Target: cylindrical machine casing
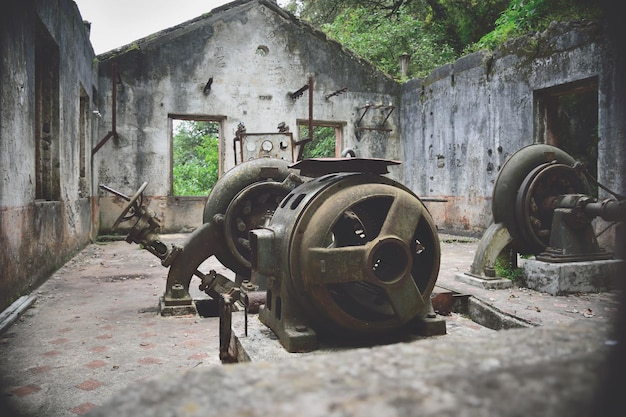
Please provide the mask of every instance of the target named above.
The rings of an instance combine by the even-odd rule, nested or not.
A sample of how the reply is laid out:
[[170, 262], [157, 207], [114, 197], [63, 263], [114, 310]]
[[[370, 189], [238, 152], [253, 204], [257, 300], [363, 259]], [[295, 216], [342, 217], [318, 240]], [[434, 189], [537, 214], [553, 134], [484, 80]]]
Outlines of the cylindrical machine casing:
[[[273, 309], [280, 305], [279, 320], [291, 320], [284, 314], [297, 316], [296, 322], [304, 318], [316, 331], [361, 334], [389, 332], [401, 328], [422, 312], [438, 276], [440, 260], [440, 247], [435, 225], [426, 208], [415, 194], [401, 184], [380, 175], [357, 173], [337, 173], [315, 178], [295, 188], [279, 205], [265, 231], [254, 231], [253, 257], [260, 272], [268, 275], [268, 308]], [[267, 248], [271, 245], [273, 256], [269, 255]]]

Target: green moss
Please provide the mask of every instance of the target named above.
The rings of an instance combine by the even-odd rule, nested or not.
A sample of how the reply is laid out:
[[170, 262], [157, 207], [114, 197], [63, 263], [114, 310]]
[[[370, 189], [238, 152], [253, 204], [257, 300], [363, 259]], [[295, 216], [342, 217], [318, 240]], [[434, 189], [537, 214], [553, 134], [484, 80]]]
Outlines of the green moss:
[[504, 252], [497, 257], [496, 259], [494, 267], [497, 277], [505, 278], [510, 280], [516, 282], [520, 281], [523, 275], [523, 270], [517, 266], [513, 266], [512, 262], [510, 260], [510, 254]]

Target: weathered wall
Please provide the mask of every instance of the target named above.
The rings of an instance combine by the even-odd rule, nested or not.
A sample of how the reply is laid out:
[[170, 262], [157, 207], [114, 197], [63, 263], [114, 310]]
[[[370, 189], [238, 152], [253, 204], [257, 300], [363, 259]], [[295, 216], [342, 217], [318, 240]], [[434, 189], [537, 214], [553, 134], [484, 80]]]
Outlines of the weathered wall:
[[[88, 103], [93, 102], [92, 93], [97, 77], [93, 64], [94, 54], [88, 39], [88, 34], [75, 4], [70, 0], [62, 0], [57, 2], [27, 0], [4, 5], [0, 18], [0, 171], [0, 311], [6, 307], [19, 296], [33, 289], [96, 235], [98, 225], [92, 220], [96, 205], [91, 192], [90, 157], [92, 124], [87, 119], [84, 136], [90, 139], [86, 145], [84, 177], [80, 179], [80, 162], [79, 127], [81, 84], [86, 92]], [[58, 46], [58, 104], [54, 120], [35, 120], [35, 59], [36, 41], [42, 32]], [[58, 197], [51, 201], [36, 198], [36, 126], [38, 122], [52, 127], [49, 142], [59, 150], [54, 169], [59, 172]]]
[[[277, 132], [278, 123], [284, 122], [295, 135], [298, 122], [309, 118], [308, 91], [295, 101], [288, 96], [307, 83], [309, 75], [314, 77], [313, 120], [341, 124], [343, 132], [339, 149], [353, 148], [358, 156], [402, 159], [398, 127], [399, 112], [394, 110], [385, 125], [391, 132], [361, 131], [358, 140], [355, 126], [363, 111], [359, 109], [367, 103], [399, 106], [400, 86], [390, 78], [328, 39], [320, 32], [297, 20], [270, 1], [238, 1], [214, 10], [206, 15], [138, 41], [129, 46], [100, 56], [100, 112], [99, 137], [103, 138], [112, 128], [112, 64], [116, 64], [121, 83], [117, 88], [117, 111], [116, 128], [120, 139], [110, 139], [95, 155], [94, 168], [100, 182], [131, 195], [143, 181], [149, 181], [145, 195], [161, 197], [157, 205], [153, 200], [149, 206], [161, 218], [164, 231], [176, 231], [179, 226], [196, 228], [202, 221], [202, 202], [180, 198], [175, 201], [161, 198], [171, 194], [171, 128], [168, 124], [168, 115], [212, 116], [222, 120], [221, 144], [222, 172], [234, 167], [233, 141], [238, 124], [243, 121], [248, 133]], [[101, 231], [107, 231], [122, 206], [101, 193]], [[378, 127], [385, 114], [381, 109], [371, 109], [363, 119], [361, 126]], [[185, 210], [192, 212], [192, 223], [184, 225], [174, 221]], [[347, 92], [328, 99], [324, 96], [345, 87]], [[213, 79], [210, 92], [203, 92], [209, 78]], [[259, 46], [267, 49], [264, 55], [256, 53]], [[393, 174], [397, 177], [403, 173], [398, 168]]]
[[449, 65], [436, 69], [425, 80], [411, 80], [403, 85], [401, 112], [401, 132], [404, 148], [404, 182], [420, 196], [444, 199], [448, 201], [427, 203], [440, 229], [479, 236], [491, 222], [492, 189], [499, 170], [506, 158], [524, 146], [544, 140], [537, 134], [540, 121], [535, 119], [534, 93], [538, 90], [594, 77], [598, 77], [599, 119], [598, 180], [617, 192], [623, 191], [624, 166], [619, 161], [624, 161], [624, 99], [613, 87], [623, 75], [616, 72], [613, 57], [623, 52], [617, 46], [608, 42], [602, 27], [595, 23], [555, 24], [546, 32], [515, 40], [492, 54], [480, 52], [464, 57]]

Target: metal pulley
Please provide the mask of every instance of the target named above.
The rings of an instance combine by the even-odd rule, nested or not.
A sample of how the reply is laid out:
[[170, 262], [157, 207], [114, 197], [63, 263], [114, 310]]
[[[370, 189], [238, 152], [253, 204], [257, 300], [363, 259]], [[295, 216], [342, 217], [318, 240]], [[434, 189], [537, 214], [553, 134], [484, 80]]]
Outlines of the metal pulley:
[[215, 185], [208, 197], [203, 214], [203, 223], [215, 223], [221, 232], [220, 240], [226, 245], [215, 245], [214, 254], [219, 261], [226, 267], [242, 277], [250, 277], [250, 250], [248, 236], [250, 230], [264, 226], [280, 202], [293, 188], [302, 183], [301, 179], [289, 170], [289, 163], [283, 159], [265, 158], [258, 158], [238, 165], [224, 174]]
[[590, 195], [592, 191], [586, 178], [579, 170], [574, 169], [576, 162], [571, 156], [562, 150], [553, 146], [544, 144], [535, 144], [520, 149], [507, 160], [500, 171], [493, 190], [492, 210], [495, 223], [503, 223], [511, 235], [515, 249], [522, 254], [538, 254], [548, 246], [552, 227], [552, 220], [556, 198], [566, 194], [579, 194]]
[[333, 173], [314, 178], [291, 191], [280, 204], [266, 227], [251, 232], [253, 279], [267, 281], [267, 302], [260, 312], [260, 320], [273, 330], [288, 351], [307, 351], [315, 348], [318, 334], [324, 334], [360, 336], [391, 333], [408, 327], [418, 318], [433, 312], [430, 297], [439, 272], [440, 250], [436, 227], [427, 209], [409, 189], [386, 177], [369, 173]]

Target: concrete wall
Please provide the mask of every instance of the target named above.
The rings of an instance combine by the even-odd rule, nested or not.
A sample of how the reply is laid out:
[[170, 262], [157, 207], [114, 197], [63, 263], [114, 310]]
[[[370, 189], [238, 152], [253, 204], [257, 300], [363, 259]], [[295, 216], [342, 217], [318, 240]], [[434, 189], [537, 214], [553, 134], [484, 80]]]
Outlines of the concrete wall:
[[[92, 124], [89, 117], [84, 117], [81, 125], [81, 93], [83, 97], [83, 113], [89, 113], [97, 78], [93, 61], [95, 56], [88, 39], [88, 33], [76, 6], [71, 0], [49, 1], [25, 0], [4, 5], [0, 17], [0, 206], [0, 310], [4, 309], [19, 296], [32, 290], [94, 237], [97, 232], [97, 225], [94, 221], [95, 203], [92, 192], [90, 158]], [[37, 136], [46, 142], [42, 152], [55, 151], [44, 169], [52, 173], [48, 192], [39, 190]], [[51, 77], [52, 98], [46, 93], [36, 100], [36, 62], [42, 63], [45, 71], [53, 67], [55, 75]], [[53, 111], [36, 112], [37, 102], [45, 102]], [[84, 147], [83, 162], [81, 166], [81, 139]], [[56, 57], [56, 63], [48, 61], [49, 57]], [[41, 53], [46, 59], [35, 58]]]
[[[116, 64], [121, 83], [117, 87], [116, 129], [120, 139], [110, 139], [95, 155], [94, 166], [98, 181], [130, 195], [145, 181], [150, 181], [145, 194], [151, 199], [150, 208], [159, 216], [164, 231], [174, 231], [179, 227], [194, 228], [201, 224], [203, 201], [181, 197], [174, 200], [162, 197], [171, 196], [171, 115], [218, 118], [223, 123], [220, 141], [222, 173], [235, 165], [233, 142], [238, 124], [243, 122], [248, 133], [277, 132], [277, 125], [283, 121], [296, 136], [298, 122], [309, 118], [308, 91], [295, 101], [289, 95], [308, 83], [308, 76], [313, 76], [313, 120], [340, 124], [342, 137], [338, 149], [353, 148], [357, 156], [402, 159], [398, 130], [400, 87], [396, 82], [308, 25], [300, 22], [270, 1], [238, 1], [214, 10], [208, 14], [100, 56], [99, 109], [102, 115], [99, 126], [99, 137], [104, 137], [112, 128], [112, 65]], [[384, 127], [391, 131], [355, 130], [366, 102], [376, 105], [391, 104], [395, 107]], [[101, 193], [101, 231], [107, 231], [121, 209], [122, 203]], [[362, 120], [361, 127], [379, 127], [386, 114], [382, 109], [370, 109]], [[324, 96], [345, 87], [347, 92], [328, 99]], [[213, 81], [209, 92], [203, 91], [210, 77]], [[180, 215], [189, 218], [190, 224], [181, 224]], [[394, 175], [400, 176], [402, 171], [397, 169]]]
[[420, 196], [444, 199], [448, 201], [427, 203], [439, 228], [459, 233], [479, 236], [490, 223], [493, 185], [506, 158], [524, 146], [543, 141], [534, 96], [539, 90], [597, 77], [599, 113], [598, 180], [613, 190], [623, 193], [624, 166], [617, 161], [624, 161], [624, 99], [614, 87], [624, 75], [616, 71], [613, 57], [623, 52], [610, 42], [600, 25], [586, 23], [552, 25], [546, 32], [514, 40], [493, 53], [480, 52], [460, 58], [452, 64], [436, 69], [425, 79], [411, 80], [403, 85], [400, 126], [404, 151], [404, 182]]

